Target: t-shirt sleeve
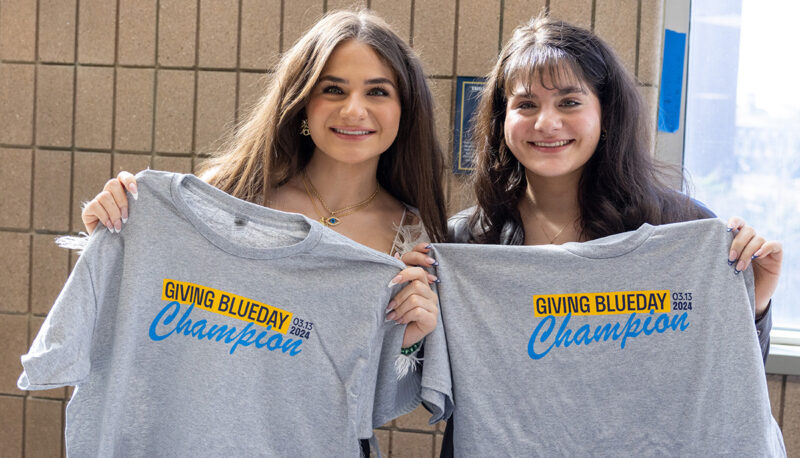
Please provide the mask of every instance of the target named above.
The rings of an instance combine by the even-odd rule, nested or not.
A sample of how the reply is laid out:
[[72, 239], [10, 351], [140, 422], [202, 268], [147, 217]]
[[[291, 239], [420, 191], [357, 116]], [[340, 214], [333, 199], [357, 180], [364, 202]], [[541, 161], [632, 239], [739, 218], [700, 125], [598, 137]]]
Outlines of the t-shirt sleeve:
[[422, 365], [400, 377], [396, 365], [397, 359], [402, 357], [400, 353], [405, 327], [388, 322], [385, 326], [390, 326], [383, 340], [375, 389], [372, 422], [372, 427], [378, 427], [393, 419], [409, 412], [418, 406], [421, 400], [432, 414], [429, 422], [433, 424], [449, 417], [453, 408], [449, 362], [443, 327], [440, 314], [436, 329], [424, 339], [421, 351]]
[[90, 352], [97, 309], [97, 292], [95, 286], [96, 279], [92, 275], [92, 261], [99, 254], [97, 245], [106, 234], [101, 234], [92, 237], [86, 249], [79, 259], [36, 336], [27, 354], [22, 355], [21, 359], [24, 370], [17, 383], [19, 388], [25, 390], [41, 390], [77, 384], [84, 380], [89, 373], [91, 364]]
[[[430, 425], [445, 420], [451, 416], [453, 409], [453, 399], [451, 373], [448, 353], [441, 313], [439, 312], [437, 327], [432, 333], [426, 336], [423, 347], [423, 353], [421, 371], [421, 399], [425, 406], [431, 414]], [[444, 305], [440, 304], [440, 309]]]
[[411, 371], [399, 378], [395, 366], [395, 361], [400, 354], [405, 326], [396, 324], [390, 320], [383, 324], [384, 336], [380, 346], [377, 375], [374, 389], [371, 422], [368, 427], [369, 431], [413, 410], [420, 404], [421, 374], [419, 370]]

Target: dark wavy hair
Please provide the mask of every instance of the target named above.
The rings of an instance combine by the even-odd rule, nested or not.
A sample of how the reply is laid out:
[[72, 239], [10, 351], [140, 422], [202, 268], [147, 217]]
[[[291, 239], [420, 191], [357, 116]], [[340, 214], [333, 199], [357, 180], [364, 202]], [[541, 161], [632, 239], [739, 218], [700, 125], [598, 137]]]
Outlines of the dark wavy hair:
[[671, 189], [664, 183], [670, 169], [655, 162], [648, 151], [647, 114], [633, 78], [625, 68], [611, 47], [590, 31], [540, 14], [525, 25], [518, 28], [503, 49], [482, 93], [472, 136], [476, 146], [476, 170], [472, 180], [479, 208], [470, 218], [469, 224], [472, 241], [480, 243], [500, 243], [501, 230], [508, 221], [521, 226], [518, 204], [526, 192], [527, 182], [524, 168], [504, 143], [504, 128], [507, 100], [512, 89], [521, 83], [529, 87], [536, 77], [544, 87], [545, 75], [558, 88], [578, 81], [598, 97], [601, 107], [601, 125], [604, 133], [594, 153], [585, 166], [579, 182], [578, 198], [581, 218], [580, 223], [582, 240], [590, 240], [638, 228], [643, 223], [662, 224], [708, 217], [707, 213], [695, 206], [690, 198]]
[[397, 137], [379, 159], [377, 178], [381, 186], [397, 199], [417, 208], [431, 241], [443, 241], [446, 230], [446, 215], [443, 188], [443, 158], [434, 123], [433, 98], [419, 60], [409, 46], [391, 30], [383, 20], [367, 11], [338, 11], [326, 15], [301, 37], [281, 58], [267, 91], [224, 149], [203, 164], [200, 175], [211, 184], [239, 198], [264, 205], [272, 189], [285, 183], [308, 164], [314, 149], [312, 138], [299, 135], [301, 122], [308, 99], [328, 59], [336, 47], [347, 40], [355, 40], [370, 46], [395, 73], [402, 112]]

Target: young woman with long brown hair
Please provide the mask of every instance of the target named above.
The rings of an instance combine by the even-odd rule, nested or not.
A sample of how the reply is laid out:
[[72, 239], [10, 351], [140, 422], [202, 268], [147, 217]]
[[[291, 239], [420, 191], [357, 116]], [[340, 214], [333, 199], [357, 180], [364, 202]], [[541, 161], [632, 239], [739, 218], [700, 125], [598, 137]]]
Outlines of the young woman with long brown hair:
[[[302, 214], [367, 247], [398, 256], [420, 242], [444, 241], [446, 216], [442, 186], [442, 153], [435, 135], [432, 97], [420, 63], [412, 50], [382, 20], [367, 12], [341, 12], [326, 15], [282, 56], [266, 92], [223, 150], [204, 163], [198, 174], [205, 181], [241, 199], [284, 211]], [[402, 270], [389, 285], [408, 283], [387, 306], [387, 319], [407, 325], [403, 341], [403, 355], [419, 347], [418, 343], [435, 328], [437, 321], [437, 297], [428, 284], [437, 279], [417, 266]], [[131, 174], [124, 172], [106, 183], [104, 190], [83, 208], [82, 219], [89, 233], [102, 224], [110, 231], [120, 231], [128, 217], [126, 189], [137, 199], [136, 181]]]
[[[368, 12], [335, 12], [324, 17], [284, 54], [274, 73], [270, 87], [224, 149], [201, 165], [199, 177], [238, 198], [280, 210], [303, 214], [374, 250], [398, 255], [404, 227], [424, 229], [425, 237], [419, 232], [415, 235], [426, 242], [444, 240], [446, 219], [442, 183], [441, 149], [435, 135], [432, 96], [419, 62], [411, 49], [381, 20]], [[408, 268], [395, 281], [410, 283], [398, 296], [391, 318], [410, 325], [404, 343], [410, 346], [430, 332], [436, 324], [436, 298], [427, 283], [434, 279], [420, 268]], [[124, 172], [107, 182], [103, 191], [84, 207], [81, 218], [90, 233], [100, 224], [118, 232], [127, 218], [127, 189], [136, 198], [136, 182], [131, 174]]]

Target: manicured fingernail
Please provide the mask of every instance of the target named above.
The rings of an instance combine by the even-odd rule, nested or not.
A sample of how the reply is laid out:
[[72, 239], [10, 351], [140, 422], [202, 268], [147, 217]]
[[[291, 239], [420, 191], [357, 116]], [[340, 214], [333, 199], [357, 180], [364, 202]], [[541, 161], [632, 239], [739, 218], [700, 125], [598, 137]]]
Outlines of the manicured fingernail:
[[386, 316], [387, 320], [394, 320], [397, 315], [397, 313], [393, 311]]
[[138, 188], [136, 184], [135, 183], [131, 183], [128, 188], [129, 192], [131, 192], [132, 196], [133, 196], [134, 200], [138, 200]]
[[745, 263], [744, 260], [740, 260], [735, 269], [735, 270], [742, 271], [746, 269]]
[[395, 308], [397, 304], [395, 300], [391, 300], [388, 305], [386, 309], [386, 311], [387, 313], [394, 309]]
[[392, 287], [398, 284], [402, 281], [402, 277], [401, 275], [397, 275], [390, 281], [387, 287]]
[[122, 221], [118, 220], [114, 223], [114, 226], [115, 230], [118, 234], [121, 231], [122, 227]]
[[428, 275], [429, 282], [436, 283], [440, 283], [440, 280], [435, 275], [429, 274]]
[[122, 221], [123, 223], [127, 223], [128, 217], [128, 211], [127, 207], [123, 207], [121, 211], [121, 215]]
[[729, 225], [727, 228], [727, 232], [731, 232], [733, 229], [733, 227]]
[[113, 225], [112, 224], [110, 220], [105, 223], [105, 227], [107, 228], [109, 232], [114, 233]]
[[425, 247], [425, 249], [429, 249], [428, 250], [432, 248], [432, 245], [431, 244], [427, 244]]
[[763, 251], [759, 249], [752, 257], [752, 259], [755, 259], [759, 257], [764, 253], [761, 252]]
[[738, 255], [736, 251], [735, 250], [731, 250], [729, 254], [728, 260], [728, 264], [731, 265], [733, 265], [738, 257]]
[[427, 263], [432, 266], [437, 266], [440, 264], [436, 260], [430, 257], [427, 257], [426, 260]]
[[735, 268], [734, 267], [734, 271], [735, 275], [738, 275], [741, 271]]

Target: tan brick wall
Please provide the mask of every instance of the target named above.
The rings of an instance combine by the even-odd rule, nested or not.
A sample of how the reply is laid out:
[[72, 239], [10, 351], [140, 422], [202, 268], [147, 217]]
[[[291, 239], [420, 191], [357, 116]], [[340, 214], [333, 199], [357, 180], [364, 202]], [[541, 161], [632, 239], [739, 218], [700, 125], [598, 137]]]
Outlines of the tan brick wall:
[[[553, 15], [591, 28], [613, 44], [640, 82], [640, 89], [650, 106], [654, 124], [658, 88], [664, 0], [115, 0], [0, 0], [0, 349], [0, 457], [42, 457], [63, 455], [64, 410], [71, 388], [25, 393], [14, 388], [20, 370], [19, 355], [27, 350], [76, 258], [51, 243], [56, 235], [81, 230], [79, 203], [92, 197], [107, 179], [120, 170], [136, 171], [148, 167], [189, 173], [197, 164], [198, 152], [209, 151], [226, 128], [242, 116], [263, 90], [270, 66], [284, 50], [327, 10], [355, 5], [369, 6], [384, 17], [420, 54], [435, 96], [438, 130], [449, 164], [455, 76], [486, 74], [511, 30], [547, 6]], [[384, 454], [400, 457], [437, 457], [441, 443], [442, 425], [428, 426], [426, 413], [420, 409], [377, 430]], [[774, 416], [783, 425], [788, 454], [800, 457], [800, 377], [768, 376]], [[449, 211], [454, 212], [468, 205], [461, 177], [448, 176]]]

